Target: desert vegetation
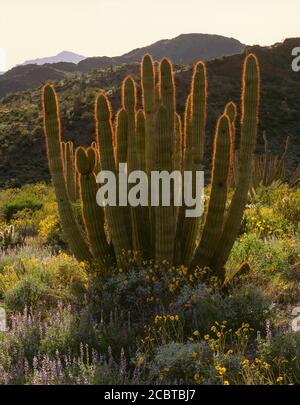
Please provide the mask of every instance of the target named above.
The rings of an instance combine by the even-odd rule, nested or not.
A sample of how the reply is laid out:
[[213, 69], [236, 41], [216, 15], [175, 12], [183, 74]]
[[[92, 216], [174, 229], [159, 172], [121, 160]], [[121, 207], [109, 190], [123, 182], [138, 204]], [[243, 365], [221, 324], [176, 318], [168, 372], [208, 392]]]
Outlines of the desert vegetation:
[[121, 107], [113, 120], [108, 91], [97, 94], [94, 115], [89, 116], [96, 128], [96, 138], [87, 146], [79, 146], [75, 139], [62, 139], [59, 98], [53, 85], [46, 84], [42, 90], [43, 123], [52, 184], [37, 183], [16, 188], [6, 187], [0, 191], [0, 302], [7, 313], [7, 330], [0, 333], [0, 384], [174, 384], [217, 385], [254, 384], [278, 385], [300, 384], [300, 337], [295, 320], [300, 299], [300, 256], [299, 231], [300, 209], [299, 170], [287, 171], [285, 149], [279, 158], [269, 152], [266, 136], [264, 155], [255, 156], [258, 130], [261, 78], [258, 58], [250, 53], [245, 58], [242, 70], [240, 107], [229, 99], [216, 123], [210, 173], [205, 189], [205, 215], [186, 219], [183, 207], [101, 207], [96, 204], [97, 184], [96, 175], [101, 170], [110, 170], [118, 176], [118, 163], [126, 162], [130, 171], [140, 169], [149, 174], [152, 170], [196, 171], [205, 168], [205, 138], [207, 115], [207, 83], [206, 66], [202, 61], [195, 64], [184, 112], [178, 111], [176, 94], [182, 91], [175, 84], [173, 65], [165, 58], [156, 66], [148, 54], [141, 61], [140, 86], [131, 75], [123, 80]]

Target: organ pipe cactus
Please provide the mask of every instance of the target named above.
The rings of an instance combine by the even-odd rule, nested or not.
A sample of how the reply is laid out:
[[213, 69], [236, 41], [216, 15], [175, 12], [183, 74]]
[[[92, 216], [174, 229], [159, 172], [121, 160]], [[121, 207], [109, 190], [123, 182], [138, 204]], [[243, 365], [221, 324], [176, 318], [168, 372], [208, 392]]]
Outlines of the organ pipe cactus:
[[[214, 275], [224, 280], [224, 267], [239, 230], [250, 186], [258, 120], [260, 78], [257, 58], [251, 53], [245, 58], [243, 70], [241, 134], [236, 186], [227, 215], [225, 208], [228, 203], [228, 194], [233, 165], [237, 110], [236, 106], [232, 101], [226, 105], [223, 115], [219, 118], [215, 136], [210, 193], [202, 236], [200, 232], [201, 218], [185, 218], [185, 207], [163, 206], [161, 196], [158, 206], [141, 207], [107, 206], [103, 208], [96, 205], [97, 182], [95, 177], [99, 168], [115, 173], [118, 191], [120, 178], [119, 163], [127, 163], [129, 173], [133, 170], [144, 170], [149, 176], [153, 170], [170, 172], [176, 170], [183, 172], [189, 169], [194, 174], [203, 168], [205, 136], [207, 85], [205, 63], [199, 62], [195, 64], [190, 94], [188, 95], [182, 129], [181, 118], [176, 111], [176, 88], [172, 64], [165, 58], [160, 63], [156, 80], [156, 70], [151, 56], [147, 55], [142, 59], [141, 68], [142, 110], [136, 111], [137, 99], [136, 84], [132, 77], [125, 77], [122, 88], [122, 106], [117, 115], [115, 127], [113, 129], [110, 102], [104, 94], [97, 95], [95, 110], [97, 140], [87, 149], [80, 147], [76, 152], [76, 170], [79, 175], [81, 203], [84, 229], [79, 226], [74, 215], [68, 190], [68, 176], [63, 176], [67, 161], [63, 161], [62, 148], [68, 149], [67, 144], [62, 145], [58, 103], [53, 87], [46, 85], [43, 90], [44, 123], [50, 171], [56, 194], [62, 226], [71, 250], [78, 259], [97, 264], [102, 269], [114, 265], [122, 268], [128, 267], [127, 252], [138, 252], [144, 258], [154, 259], [158, 264], [165, 261], [171, 264], [184, 264], [191, 270], [198, 266], [209, 266]], [[109, 234], [111, 244], [106, 240]], [[174, 197], [171, 192], [171, 204]]]
[[97, 160], [96, 151], [92, 148], [85, 149], [80, 146], [76, 151], [76, 167], [79, 174], [80, 194], [82, 213], [86, 233], [88, 237], [90, 247], [93, 257], [104, 273], [111, 264], [111, 257], [112, 253], [106, 238], [104, 230], [104, 209], [96, 204], [95, 205], [96, 195], [98, 188], [95, 177], [94, 170]]
[[[97, 128], [97, 141], [99, 150], [101, 170], [109, 171], [117, 175], [116, 165], [113, 146], [113, 139], [114, 135], [111, 118], [111, 107], [109, 102], [105, 95], [101, 94], [97, 97], [95, 108], [95, 112]], [[126, 227], [126, 219], [124, 210], [113, 206], [106, 207], [107, 221], [118, 264], [118, 265], [122, 267], [126, 264], [125, 252], [129, 251], [131, 248], [130, 236]]]
[[[189, 142], [190, 154], [187, 159], [191, 159], [188, 165], [193, 173], [193, 196], [195, 193], [195, 179], [196, 171], [203, 170], [204, 147], [205, 139], [206, 113], [207, 90], [206, 69], [203, 62], [198, 62], [195, 66], [192, 81], [190, 97], [190, 110], [189, 114], [190, 124], [190, 140], [186, 140]], [[199, 219], [195, 217], [196, 218], [185, 218], [184, 223], [183, 232], [186, 233], [185, 242], [182, 248], [183, 250], [183, 255], [182, 259], [184, 264], [189, 265], [193, 257], [196, 247], [196, 242], [199, 235]]]
[[[156, 255], [155, 258], [158, 263], [166, 260], [170, 263], [173, 263], [175, 226], [174, 217], [174, 208], [171, 206], [162, 206], [162, 195], [160, 195], [159, 205], [155, 211], [156, 222], [155, 247], [155, 251]], [[170, 138], [172, 133], [169, 130], [168, 112], [163, 105], [158, 109], [157, 122], [157, 142], [156, 146], [157, 160], [157, 170], [161, 171], [164, 170], [171, 172], [172, 170], [172, 163], [170, 147]]]
[[213, 255], [215, 251], [215, 247], [222, 232], [224, 220], [225, 208], [229, 186], [229, 176], [231, 164], [231, 148], [232, 136], [230, 119], [227, 115], [223, 115], [218, 121], [214, 143], [213, 160], [213, 170], [211, 176], [211, 188], [207, 213], [203, 232], [201, 238], [200, 243], [194, 258], [193, 264], [202, 267], [209, 266]]
[[211, 267], [215, 269], [220, 277], [224, 277], [223, 269], [239, 231], [244, 210], [247, 202], [248, 194], [251, 183], [251, 176], [253, 161], [253, 156], [256, 144], [258, 120], [260, 85], [260, 75], [258, 62], [255, 55], [249, 54], [244, 61], [243, 74], [242, 100], [241, 137], [240, 142], [239, 157], [238, 174], [237, 183], [230, 206], [228, 215], [220, 238], [216, 246], [215, 252], [210, 264]]
[[92, 256], [88, 246], [82, 233], [79, 225], [75, 217], [70, 199], [68, 193], [63, 170], [63, 160], [61, 138], [61, 130], [58, 101], [54, 88], [47, 84], [43, 89], [43, 101], [42, 99], [43, 110], [44, 130], [46, 137], [46, 145], [50, 172], [55, 191], [62, 228], [66, 240], [71, 250], [79, 261], [92, 261]]

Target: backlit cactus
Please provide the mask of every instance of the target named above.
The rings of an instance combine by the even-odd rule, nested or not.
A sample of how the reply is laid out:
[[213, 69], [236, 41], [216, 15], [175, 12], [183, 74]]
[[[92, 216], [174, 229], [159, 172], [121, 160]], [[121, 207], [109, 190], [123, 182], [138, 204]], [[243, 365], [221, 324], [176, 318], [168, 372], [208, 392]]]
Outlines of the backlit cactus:
[[[142, 110], [136, 112], [137, 98], [136, 85], [132, 77], [125, 77], [122, 88], [122, 106], [113, 129], [110, 102], [104, 94], [97, 95], [95, 110], [97, 140], [87, 149], [79, 147], [76, 152], [76, 168], [70, 176], [72, 144], [61, 144], [58, 102], [53, 88], [47, 84], [43, 90], [44, 121], [49, 165], [56, 194], [62, 226], [70, 248], [78, 259], [94, 263], [104, 270], [112, 266], [129, 267], [128, 252], [139, 253], [135, 257], [154, 260], [158, 263], [183, 264], [191, 270], [198, 266], [209, 267], [214, 275], [224, 280], [224, 267], [239, 230], [250, 186], [258, 119], [260, 76], [258, 62], [254, 55], [250, 54], [245, 59], [243, 73], [241, 134], [236, 186], [227, 214], [225, 210], [233, 167], [237, 109], [234, 103], [228, 103], [218, 122], [215, 136], [210, 193], [202, 237], [200, 231], [201, 217], [185, 218], [185, 206], [175, 207], [173, 203], [174, 195], [171, 187], [171, 206], [162, 206], [161, 194], [158, 206], [141, 207], [107, 206], [103, 209], [96, 204], [97, 185], [95, 176], [100, 169], [110, 171], [116, 175], [117, 191], [120, 176], [118, 163], [127, 163], [128, 174], [135, 170], [141, 170], [150, 175], [153, 170], [170, 172], [176, 170], [182, 173], [187, 170], [195, 173], [204, 167], [204, 156], [207, 88], [206, 69], [204, 62], [199, 62], [195, 65], [190, 94], [187, 99], [184, 121], [176, 111], [176, 87], [172, 64], [166, 59], [161, 60], [156, 80], [156, 72], [152, 58], [148, 54], [144, 57], [141, 66]], [[79, 226], [74, 215], [71, 201], [74, 197], [70, 180], [74, 179], [79, 175], [80, 193], [84, 230]]]
[[246, 57], [244, 62], [243, 73], [241, 133], [237, 182], [228, 213], [221, 236], [217, 244], [210, 266], [215, 269], [221, 274], [223, 268], [228, 258], [233, 245], [238, 234], [245, 207], [247, 202], [248, 194], [251, 183], [251, 177], [253, 162], [253, 157], [256, 144], [258, 121], [259, 100], [260, 90], [260, 74], [258, 62], [255, 55], [251, 54]]
[[59, 213], [62, 227], [65, 238], [76, 258], [80, 261], [91, 261], [92, 257], [87, 244], [76, 219], [68, 193], [64, 173], [64, 169], [61, 138], [61, 130], [58, 101], [54, 88], [47, 84], [43, 89], [43, 104], [44, 130], [46, 137], [46, 143], [48, 158], [50, 172], [55, 190]]
[[96, 263], [99, 264], [101, 270], [105, 272], [111, 264], [111, 250], [107, 241], [104, 229], [104, 209], [96, 204], [95, 203], [98, 187], [94, 172], [95, 164], [97, 163], [96, 152], [92, 147], [87, 149], [80, 147], [76, 150], [76, 167], [79, 174], [80, 194], [82, 213], [85, 229], [89, 242], [91, 252]]

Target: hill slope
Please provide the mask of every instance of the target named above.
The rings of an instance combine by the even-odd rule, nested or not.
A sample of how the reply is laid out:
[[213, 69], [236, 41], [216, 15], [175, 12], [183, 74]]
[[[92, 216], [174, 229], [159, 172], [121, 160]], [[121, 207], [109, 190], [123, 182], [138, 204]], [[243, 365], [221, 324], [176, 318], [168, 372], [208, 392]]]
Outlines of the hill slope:
[[[259, 136], [258, 143], [258, 152], [263, 150], [261, 131], [266, 130], [273, 153], [281, 153], [286, 134], [291, 136], [291, 145], [289, 150], [288, 161], [290, 169], [300, 162], [300, 108], [299, 104], [300, 82], [300, 73], [293, 72], [291, 68], [292, 57], [291, 50], [300, 44], [300, 38], [287, 40], [272, 47], [255, 47], [250, 49], [256, 53], [260, 61], [262, 77]], [[40, 89], [3, 97], [0, 102], [0, 187], [9, 184], [20, 185], [26, 183], [49, 179], [41, 117]], [[122, 80], [126, 75], [131, 74], [139, 81], [139, 67], [136, 63], [106, 70], [98, 70], [85, 74], [66, 77], [54, 84], [59, 94], [63, 137], [87, 145], [94, 139], [95, 129], [93, 114], [95, 94], [101, 89], [107, 92], [112, 102], [114, 113], [119, 107], [121, 92], [120, 88]], [[209, 170], [210, 164], [212, 139], [218, 115], [223, 111], [225, 103], [232, 98], [240, 107], [241, 74], [244, 55], [239, 54], [207, 62], [208, 86], [208, 110], [206, 160], [206, 166]], [[178, 111], [183, 114], [185, 100], [189, 89], [193, 66], [176, 66], [176, 76]]]
[[[82, 73], [87, 73], [97, 69], [106, 69], [113, 66], [119, 66], [125, 64], [139, 62], [142, 57], [145, 53], [150, 53], [157, 61], [164, 56], [170, 58], [173, 63], [188, 64], [200, 59], [205, 60], [210, 60], [215, 58], [233, 54], [240, 53], [244, 50], [245, 46], [235, 39], [216, 35], [200, 34], [184, 34], [170, 40], [162, 40], [143, 48], [136, 49], [121, 56], [113, 57], [97, 57], [87, 58], [71, 53], [63, 52], [55, 57], [39, 59], [25, 62], [26, 66], [18, 66], [12, 69], [0, 77], [0, 96], [32, 88], [46, 81], [58, 79], [66, 76], [73, 72]], [[82, 58], [74, 63], [74, 58]]]

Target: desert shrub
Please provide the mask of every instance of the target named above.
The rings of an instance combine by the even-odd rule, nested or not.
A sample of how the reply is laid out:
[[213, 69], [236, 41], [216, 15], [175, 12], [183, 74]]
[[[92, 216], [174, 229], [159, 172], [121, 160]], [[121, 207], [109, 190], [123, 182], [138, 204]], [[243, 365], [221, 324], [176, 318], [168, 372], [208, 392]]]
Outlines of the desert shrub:
[[295, 302], [300, 299], [299, 278], [299, 258], [300, 246], [297, 239], [288, 237], [279, 239], [275, 237], [267, 239], [262, 239], [256, 234], [244, 234], [235, 244], [232, 251], [227, 265], [227, 269], [229, 273], [238, 267], [241, 262], [246, 261], [250, 264], [251, 270], [244, 278], [264, 288], [264, 294], [275, 302]]
[[267, 239], [261, 239], [257, 234], [244, 234], [240, 239], [236, 241], [227, 264], [228, 271], [234, 270], [242, 262], [247, 261], [251, 264], [251, 269], [255, 272], [259, 272], [264, 275], [273, 275], [277, 273], [282, 274], [287, 274], [292, 271], [292, 267], [295, 262], [299, 252], [299, 246], [298, 241], [290, 238], [282, 239], [273, 238]]
[[264, 297], [262, 290], [254, 285], [248, 284], [231, 288], [229, 292], [225, 294], [220, 290], [211, 291], [208, 286], [199, 284], [196, 288], [191, 288], [187, 287], [183, 289], [174, 306], [174, 311], [179, 314], [180, 318], [184, 323], [186, 332], [192, 329], [198, 329], [202, 335], [208, 332], [212, 324], [226, 320], [227, 324], [232, 328], [236, 328], [244, 322], [249, 323], [254, 330], [262, 330], [266, 317], [268, 308], [270, 304], [269, 300]]
[[48, 257], [38, 258], [33, 257], [13, 260], [8, 257], [0, 261], [0, 296], [4, 297], [6, 303], [9, 309], [13, 311], [23, 311], [25, 307], [49, 307], [54, 303], [60, 301], [69, 302], [73, 304], [83, 305], [88, 279], [85, 264], [80, 264], [73, 258], [64, 253], [62, 253], [56, 256], [50, 255]]
[[19, 211], [11, 217], [10, 224], [14, 226], [18, 233], [23, 237], [24, 241], [26, 237], [30, 236], [34, 236], [36, 233], [36, 224], [34, 223], [33, 216], [33, 212], [28, 208], [26, 208]]
[[261, 206], [265, 206], [274, 209], [274, 215], [282, 218], [287, 221], [289, 221], [291, 226], [297, 229], [299, 227], [300, 215], [300, 188], [291, 188], [286, 184], [281, 185], [276, 185], [268, 187], [260, 186], [257, 190], [256, 194], [253, 199], [253, 202]]
[[258, 354], [266, 361], [270, 363], [284, 360], [290, 363], [295, 362], [299, 368], [300, 354], [300, 336], [299, 332], [294, 332], [290, 330], [282, 333], [273, 335], [270, 339], [262, 340], [258, 347]]
[[53, 188], [42, 184], [36, 184], [34, 185], [26, 185], [18, 189], [7, 189], [0, 192], [0, 218], [5, 223], [13, 224], [18, 232], [24, 236], [32, 236], [39, 235], [45, 244], [64, 246], [64, 242], [60, 225], [56, 201]]
[[1, 206], [1, 215], [4, 220], [8, 222], [12, 219], [14, 215], [23, 210], [26, 209], [32, 212], [39, 210], [42, 206], [41, 194], [42, 188], [45, 193], [46, 187], [47, 186], [39, 185], [31, 186], [27, 185], [22, 188], [18, 189], [10, 189], [2, 191], [0, 196]]
[[25, 275], [12, 286], [4, 295], [5, 303], [9, 309], [15, 312], [21, 312], [27, 307], [34, 309], [41, 305], [47, 297], [47, 285], [40, 280], [34, 277], [29, 275]]
[[175, 267], [170, 268], [166, 265], [159, 266], [146, 263], [142, 266], [133, 265], [129, 271], [117, 270], [101, 284], [101, 291], [95, 291], [101, 297], [101, 306], [104, 312], [108, 313], [117, 307], [125, 312], [131, 312], [133, 322], [137, 317], [145, 321], [153, 317], [153, 313], [161, 313], [178, 294], [182, 286], [189, 282], [186, 268], [182, 267], [175, 268]]
[[246, 284], [232, 289], [229, 294], [224, 298], [224, 302], [226, 317], [230, 326], [236, 329], [243, 323], [248, 323], [256, 331], [262, 330], [264, 325], [265, 319], [268, 317], [269, 309], [271, 302], [264, 294], [262, 289], [252, 284]]
[[184, 321], [186, 332], [187, 330], [189, 335], [193, 329], [198, 329], [203, 336], [215, 321], [221, 321], [227, 318], [226, 317], [224, 303], [224, 298], [220, 290], [213, 291], [207, 284], [200, 284], [196, 287], [190, 286], [186, 286], [183, 288], [176, 301], [171, 307], [171, 309], [174, 313], [178, 313], [179, 317]]
[[194, 342], [186, 343], [171, 342], [157, 348], [157, 351], [149, 367], [150, 375], [154, 381], [159, 381], [162, 383], [172, 384], [177, 383], [182, 384], [226, 385], [240, 382], [239, 374], [242, 367], [244, 356], [248, 346], [248, 333], [250, 329], [248, 324], [244, 324], [236, 330], [228, 329], [225, 320], [221, 323], [215, 322], [210, 329], [210, 333], [201, 338], [198, 330], [195, 330], [191, 338]]
[[8, 223], [18, 212], [25, 210], [33, 212], [40, 209], [42, 205], [39, 201], [28, 197], [29, 198], [20, 199], [22, 198], [17, 198], [12, 202], [6, 204], [5, 213], [5, 219]]
[[63, 243], [62, 231], [57, 213], [52, 214], [50, 213], [42, 219], [39, 222], [38, 234], [46, 244], [54, 245], [62, 245]]
[[283, 333], [272, 336], [264, 340], [259, 340], [256, 350], [255, 358], [244, 367], [242, 374], [242, 382], [245, 384], [251, 384], [255, 385], [260, 384], [299, 384], [300, 378], [300, 360], [299, 356], [300, 340], [299, 333], [288, 331]]
[[295, 188], [293, 189], [288, 189], [287, 193], [282, 198], [278, 198], [274, 203], [274, 211], [277, 213], [282, 215], [285, 219], [293, 224], [295, 228], [299, 228], [300, 218], [300, 188]]
[[[182, 383], [185, 384], [193, 384], [202, 382], [204, 373], [207, 375], [214, 364], [213, 357], [213, 353], [207, 343], [202, 341], [198, 343], [186, 343], [188, 344], [173, 342], [169, 343], [158, 348], [150, 367], [150, 378], [154, 381], [159, 381], [166, 384]], [[198, 361], [195, 359], [197, 354]]]
[[251, 232], [256, 234], [262, 237], [269, 238], [272, 236], [276, 236], [278, 237], [293, 233], [293, 227], [291, 223], [284, 217], [275, 213], [273, 209], [269, 207], [257, 207], [246, 210], [243, 224], [245, 232]]

